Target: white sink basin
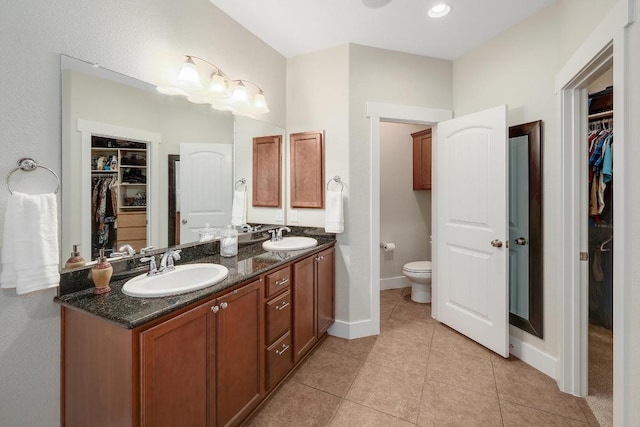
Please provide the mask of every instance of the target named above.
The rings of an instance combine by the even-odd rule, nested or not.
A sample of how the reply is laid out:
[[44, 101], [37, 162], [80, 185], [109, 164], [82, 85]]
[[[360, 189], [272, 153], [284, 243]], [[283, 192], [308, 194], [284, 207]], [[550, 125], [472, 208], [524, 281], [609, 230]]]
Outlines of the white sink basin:
[[200, 263], [175, 266], [174, 270], [161, 273], [151, 276], [147, 276], [146, 273], [135, 277], [126, 282], [122, 288], [122, 292], [127, 295], [135, 297], [159, 297], [175, 295], [202, 289], [224, 280], [228, 275], [228, 269], [224, 266], [218, 264]]
[[311, 248], [317, 246], [317, 240], [313, 238], [308, 237], [294, 236], [288, 236], [276, 241], [265, 241], [262, 245], [263, 249], [270, 251], [284, 251], [299, 250]]

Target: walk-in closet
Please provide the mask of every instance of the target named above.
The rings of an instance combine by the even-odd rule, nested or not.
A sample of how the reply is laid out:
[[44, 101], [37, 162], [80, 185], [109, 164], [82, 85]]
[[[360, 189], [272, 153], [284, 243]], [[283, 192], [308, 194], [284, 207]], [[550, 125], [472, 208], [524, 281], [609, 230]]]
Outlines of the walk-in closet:
[[612, 425], [613, 365], [613, 238], [613, 216], [614, 208], [613, 187], [615, 180], [613, 172], [614, 156], [614, 125], [612, 70], [608, 70], [590, 86], [588, 99], [589, 127], [587, 135], [588, 153], [588, 184], [589, 214], [588, 229], [589, 255], [589, 281], [588, 304], [589, 335], [588, 382], [589, 386], [587, 400], [598, 420], [602, 426]]

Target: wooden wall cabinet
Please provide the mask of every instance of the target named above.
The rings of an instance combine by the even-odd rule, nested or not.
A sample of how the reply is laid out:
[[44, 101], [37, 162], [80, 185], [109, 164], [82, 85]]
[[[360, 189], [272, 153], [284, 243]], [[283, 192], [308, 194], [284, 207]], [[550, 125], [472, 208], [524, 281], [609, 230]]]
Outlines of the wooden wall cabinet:
[[324, 208], [324, 139], [322, 130], [314, 132], [310, 132], [294, 133], [290, 135], [290, 167], [291, 171], [290, 176], [290, 188], [291, 208]]
[[413, 190], [431, 190], [432, 150], [432, 129], [427, 129], [422, 131], [411, 134], [413, 141]]
[[279, 135], [271, 136], [257, 137], [253, 139], [253, 166], [252, 205], [259, 207], [281, 207], [281, 153], [282, 137]]
[[62, 307], [62, 347], [63, 369], [62, 423], [65, 427], [86, 426], [235, 426], [241, 424], [311, 349], [334, 321], [334, 249], [330, 248], [276, 270], [224, 294], [132, 330], [125, 329], [113, 323], [78, 310]]

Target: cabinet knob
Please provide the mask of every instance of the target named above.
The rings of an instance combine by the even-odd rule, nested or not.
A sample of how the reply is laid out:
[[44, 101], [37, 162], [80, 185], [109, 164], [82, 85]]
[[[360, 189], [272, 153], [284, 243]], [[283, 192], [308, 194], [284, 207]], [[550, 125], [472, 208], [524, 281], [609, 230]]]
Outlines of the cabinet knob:
[[183, 224], [187, 224], [188, 222], [189, 221], [185, 218], [181, 220], [182, 225]]
[[219, 311], [219, 307], [216, 305], [211, 307], [211, 311], [214, 313], [217, 313]]
[[226, 309], [228, 305], [228, 303], [226, 302], [224, 302], [220, 304], [221, 309]]

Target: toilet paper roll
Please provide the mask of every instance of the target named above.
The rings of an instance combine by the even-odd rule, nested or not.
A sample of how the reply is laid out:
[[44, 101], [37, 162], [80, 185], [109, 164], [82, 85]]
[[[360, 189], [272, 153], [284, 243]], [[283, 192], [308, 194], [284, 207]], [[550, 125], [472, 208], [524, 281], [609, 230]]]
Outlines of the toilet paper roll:
[[383, 248], [384, 252], [394, 252], [396, 247], [394, 243], [386, 242], [384, 243], [382, 243], [381, 246]]

